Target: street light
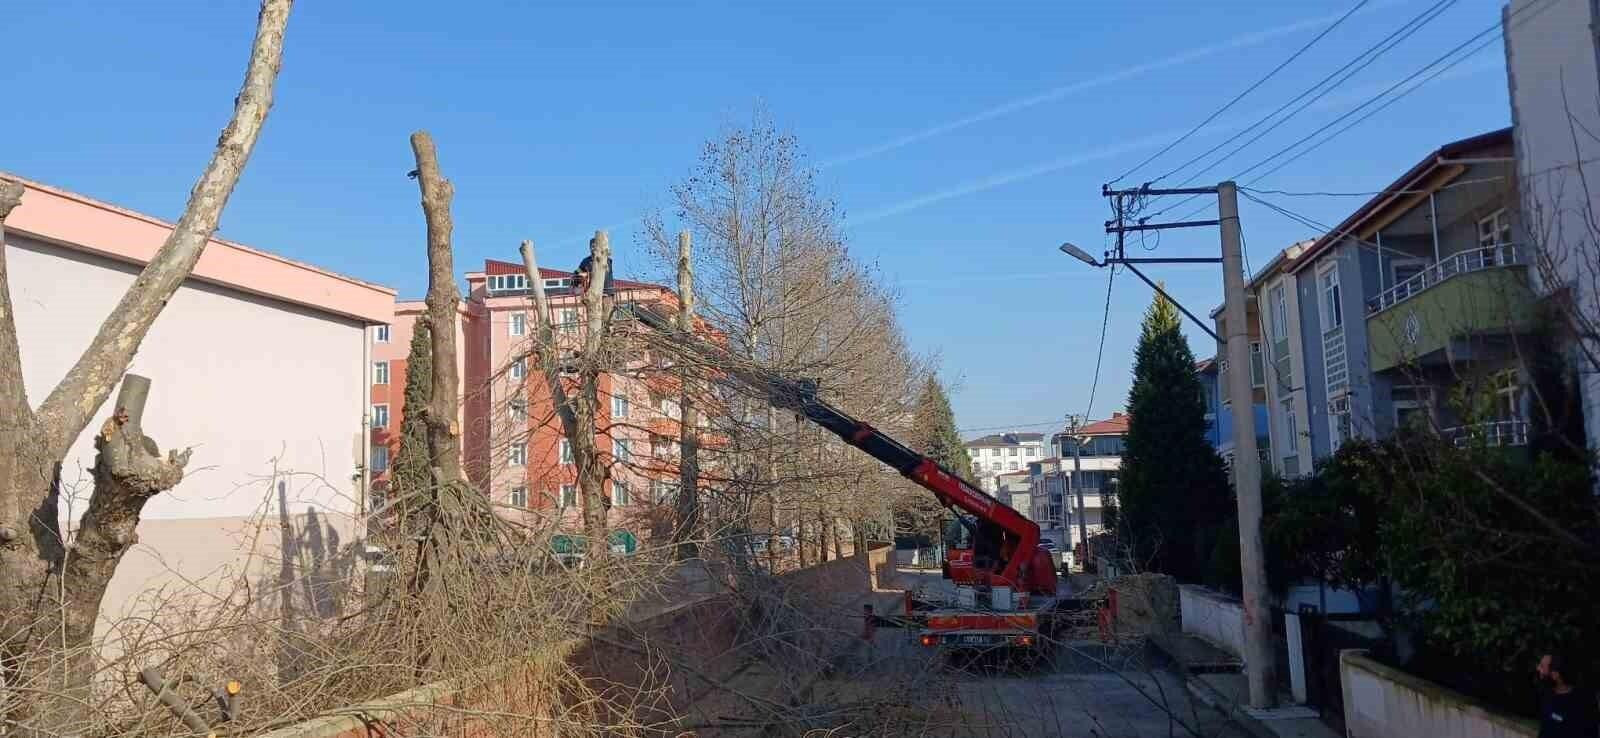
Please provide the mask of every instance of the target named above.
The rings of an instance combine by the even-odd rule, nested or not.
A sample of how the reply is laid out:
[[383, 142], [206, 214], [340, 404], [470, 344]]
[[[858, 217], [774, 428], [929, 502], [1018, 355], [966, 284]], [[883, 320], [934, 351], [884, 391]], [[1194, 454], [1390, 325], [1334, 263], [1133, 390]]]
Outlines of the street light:
[[1100, 267], [1104, 265], [1094, 258], [1088, 253], [1070, 242], [1064, 242], [1059, 246], [1059, 250], [1066, 254], [1075, 258], [1091, 266]]

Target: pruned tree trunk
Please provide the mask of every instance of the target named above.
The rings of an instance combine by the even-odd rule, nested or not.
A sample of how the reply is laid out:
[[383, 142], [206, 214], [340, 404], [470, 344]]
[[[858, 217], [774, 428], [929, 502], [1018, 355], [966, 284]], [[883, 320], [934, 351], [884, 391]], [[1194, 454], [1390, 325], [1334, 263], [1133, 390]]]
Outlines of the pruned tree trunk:
[[[597, 231], [591, 242], [591, 269], [583, 294], [585, 325], [582, 349], [571, 359], [563, 357], [552, 325], [548, 299], [543, 290], [533, 242], [525, 239], [521, 246], [525, 272], [535, 304], [535, 341], [530, 352], [538, 361], [557, 417], [572, 449], [588, 552], [593, 561], [607, 555], [605, 482], [609, 468], [599, 452], [595, 431], [598, 402], [598, 378], [604, 369], [604, 347], [610, 318], [605, 308], [604, 286], [610, 266], [609, 240], [606, 231]], [[570, 393], [562, 378], [563, 372], [570, 368], [576, 372], [576, 393]]]
[[[63, 536], [58, 515], [58, 473], [62, 459], [116, 386], [158, 315], [190, 274], [212, 234], [254, 146], [272, 102], [292, 0], [263, 0], [246, 75], [230, 120], [171, 233], [104, 322], [89, 346], [36, 410], [30, 410], [22, 379], [22, 363], [2, 249], [0, 253], [0, 684], [29, 690], [7, 710], [19, 736], [57, 735], [82, 731], [90, 714], [85, 680], [93, 673], [92, 655], [69, 663], [68, 654], [88, 654], [104, 588], [131, 542], [144, 502], [181, 479], [183, 456], [155, 459], [144, 436], [110, 423], [102, 434], [94, 494], [73, 539]], [[13, 182], [0, 185], [0, 241], [4, 234], [3, 220], [21, 200], [23, 188]]]
[[455, 327], [459, 298], [454, 276], [452, 235], [453, 225], [452, 212], [453, 184], [441, 174], [435, 145], [428, 132], [418, 131], [411, 136], [427, 230], [428, 290], [425, 298], [427, 321], [431, 334], [432, 374], [430, 402], [425, 410], [431, 462], [441, 475], [435, 486], [462, 482], [461, 431], [458, 420], [459, 379], [456, 362]]
[[[700, 508], [699, 499], [699, 412], [696, 405], [696, 396], [699, 390], [694, 371], [688, 369], [686, 364], [679, 364], [684, 367], [679, 372], [681, 386], [680, 401], [680, 456], [679, 491], [676, 506], [677, 523], [673, 531], [673, 539], [679, 560], [690, 560], [698, 557]], [[678, 317], [679, 329], [687, 336], [695, 336], [695, 302], [691, 236], [686, 230], [678, 234], [678, 262], [677, 275], [680, 310]]]

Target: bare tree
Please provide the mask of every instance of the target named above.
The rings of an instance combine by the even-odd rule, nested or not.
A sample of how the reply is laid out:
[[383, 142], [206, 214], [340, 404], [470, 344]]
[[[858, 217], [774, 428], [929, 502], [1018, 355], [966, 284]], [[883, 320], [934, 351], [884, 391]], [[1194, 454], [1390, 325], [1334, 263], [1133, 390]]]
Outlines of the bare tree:
[[[578, 484], [589, 555], [597, 560], [607, 553], [605, 484], [609, 466], [601, 456], [596, 437], [599, 377], [606, 369], [606, 341], [611, 317], [605, 309], [605, 285], [610, 266], [609, 236], [605, 231], [597, 231], [590, 243], [592, 265], [582, 295], [586, 323], [581, 347], [575, 356], [564, 356], [551, 323], [549, 301], [543, 289], [533, 243], [525, 239], [520, 247], [527, 279], [536, 308], [534, 321], [536, 341], [530, 345], [530, 353], [537, 359], [563, 433], [571, 444]], [[569, 370], [576, 376], [570, 388], [563, 377]]]
[[[679, 406], [680, 449], [678, 494], [673, 538], [679, 559], [692, 559], [698, 556], [697, 537], [700, 529], [699, 474], [699, 411], [696, 402], [701, 389], [691, 363], [684, 362], [678, 376], [681, 386]], [[678, 328], [685, 335], [696, 335], [694, 279], [691, 233], [683, 231], [678, 234], [677, 278], [679, 305]]]
[[[58, 516], [60, 462], [118, 383], [157, 316], [193, 270], [252, 151], [271, 104], [282, 55], [284, 33], [292, 0], [263, 0], [245, 79], [231, 118], [180, 219], [72, 368], [37, 409], [30, 409], [23, 384], [22, 359], [0, 254], [0, 486], [0, 683], [37, 691], [38, 698], [18, 700], [10, 718], [23, 726], [24, 734], [50, 734], [83, 723], [92, 655], [67, 656], [87, 650], [105, 588], [123, 554], [133, 544], [140, 511], [152, 496], [174, 485], [181, 476], [187, 453], [156, 459], [153, 445], [137, 429], [148, 383], [136, 382], [124, 387], [124, 400], [97, 438], [98, 456], [94, 495], [74, 537], [63, 536]], [[19, 202], [23, 188], [12, 182], [0, 187], [0, 236], [4, 219]]]

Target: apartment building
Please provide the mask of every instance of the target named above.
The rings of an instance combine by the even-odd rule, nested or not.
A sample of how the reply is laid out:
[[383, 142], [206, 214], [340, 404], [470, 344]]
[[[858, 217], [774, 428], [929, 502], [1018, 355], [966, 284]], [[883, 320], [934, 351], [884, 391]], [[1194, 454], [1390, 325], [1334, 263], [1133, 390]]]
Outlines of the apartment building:
[[[529, 352], [535, 329], [533, 295], [522, 264], [487, 259], [482, 270], [465, 274], [466, 288], [458, 313], [457, 337], [462, 385], [461, 407], [464, 463], [469, 479], [489, 496], [501, 515], [524, 522], [549, 524], [575, 531], [582, 528], [573, 452], [555, 415], [547, 383]], [[665, 369], [671, 357], [652, 357], [642, 351], [599, 379], [598, 443], [608, 470], [604, 495], [614, 548], [629, 552], [664, 523], [665, 506], [676, 494], [678, 442], [678, 385]], [[373, 414], [388, 421], [372, 431], [373, 450], [391, 455], [398, 450], [398, 427], [403, 414], [404, 363], [413, 324], [426, 308], [419, 302], [399, 302], [372, 371]], [[573, 273], [543, 268], [540, 276], [560, 350], [577, 352], [587, 326], [581, 296], [573, 288]], [[676, 303], [674, 294], [665, 286], [612, 278], [608, 302]]]
[[[241, 579], [279, 576], [278, 544], [288, 526], [290, 536], [308, 535], [314, 526], [329, 561], [363, 534], [361, 513], [368, 487], [366, 430], [373, 335], [393, 315], [394, 291], [216, 237], [150, 329], [128, 371], [153, 380], [142, 426], [164, 449], [190, 447], [193, 455], [180, 484], [146, 503], [137, 532], [138, 541], [123, 558], [104, 597], [101, 627], [126, 615], [149, 613], [146, 593], [213, 600]], [[5, 174], [26, 188], [20, 205], [7, 219], [5, 257], [21, 351], [25, 390], [36, 402], [58, 383], [172, 230], [169, 223], [79, 194]], [[107, 401], [70, 450], [61, 469], [63, 530], [76, 524], [92, 489], [93, 437], [114, 407]]]
[[[1289, 271], [1296, 276], [1306, 349], [1311, 451], [1319, 459], [1352, 437], [1379, 438], [1416, 423], [1457, 439], [1485, 433], [1492, 445], [1526, 444], [1524, 391], [1529, 375], [1518, 357], [1517, 344], [1531, 326], [1534, 303], [1528, 275], [1529, 249], [1516, 241], [1522, 227], [1509, 128], [1446, 144], [1418, 163], [1295, 258]], [[1454, 400], [1464, 394], [1497, 398], [1485, 414], [1470, 410]]]
[[[1231, 470], [1235, 444], [1234, 427], [1235, 415], [1229, 391], [1226, 338], [1228, 328], [1224, 314], [1224, 306], [1218, 306], [1210, 313], [1214, 332], [1221, 338], [1214, 344], [1215, 358], [1197, 364], [1197, 372], [1206, 400], [1209, 440]], [[1271, 457], [1270, 419], [1267, 412], [1267, 372], [1263, 334], [1257, 300], [1247, 292], [1246, 309], [1252, 395], [1251, 401], [1258, 454], [1264, 460]]]
[[[375, 510], [382, 507], [390, 478], [389, 466], [399, 450], [401, 425], [405, 415], [404, 392], [408, 375], [409, 354], [417, 320], [426, 313], [426, 304], [420, 300], [400, 300], [395, 302], [393, 319], [387, 324], [374, 327], [370, 386], [371, 446], [370, 454], [371, 474], [374, 493], [371, 507]], [[472, 316], [464, 302], [458, 305], [456, 331], [458, 377], [465, 378], [466, 335], [471, 331]], [[470, 481], [481, 488], [485, 481], [483, 458], [465, 452], [474, 445], [464, 443], [464, 468]], [[461, 402], [458, 423], [465, 427], [467, 402]]]
[[1119, 411], [1107, 419], [1088, 423], [1074, 433], [1063, 431], [1052, 435], [1051, 444], [1055, 455], [1030, 465], [1030, 505], [1034, 520], [1040, 524], [1043, 535], [1056, 542], [1061, 551], [1070, 551], [1081, 541], [1078, 534], [1078, 491], [1082, 492], [1084, 507], [1083, 519], [1090, 537], [1104, 529], [1106, 507], [1113, 503], [1129, 416]]
[[974, 477], [984, 491], [994, 495], [998, 490], [997, 477], [1002, 473], [1024, 470], [1026, 464], [1044, 458], [1044, 434], [1012, 432], [987, 435], [964, 443], [973, 466], [972, 471]]
[[[1600, 315], [1600, 286], [1595, 277], [1600, 244], [1592, 214], [1600, 209], [1600, 140], [1592, 134], [1600, 129], [1600, 49], [1593, 29], [1600, 27], [1600, 10], [1591, 0], [1512, 0], [1505, 8], [1504, 34], [1518, 184], [1527, 215], [1521, 251], [1543, 256], [1544, 268], [1530, 267], [1528, 277], [1540, 297], [1558, 295], [1587, 323]], [[1588, 357], [1600, 356], [1600, 341], [1594, 338], [1591, 326], [1588, 338], [1565, 337], [1581, 390], [1589, 448], [1600, 448], [1600, 371]]]
[[1313, 465], [1352, 438], [1383, 438], [1400, 431], [1428, 430], [1463, 443], [1478, 438], [1491, 445], [1526, 445], [1529, 371], [1523, 357], [1536, 310], [1529, 272], [1532, 251], [1516, 235], [1524, 231], [1509, 128], [1449, 143], [1430, 153], [1322, 237], [1293, 246], [1276, 256], [1248, 283], [1251, 296], [1264, 307], [1266, 386], [1273, 470], [1288, 477], [1311, 472]]

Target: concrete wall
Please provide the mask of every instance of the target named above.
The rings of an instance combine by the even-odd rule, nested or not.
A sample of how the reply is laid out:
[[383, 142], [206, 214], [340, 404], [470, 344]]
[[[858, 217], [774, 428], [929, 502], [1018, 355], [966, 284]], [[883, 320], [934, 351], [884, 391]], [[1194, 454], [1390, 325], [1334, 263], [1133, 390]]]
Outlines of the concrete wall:
[[[292, 524], [313, 512], [319, 525], [351, 541], [363, 496], [358, 471], [368, 446], [363, 430], [370, 379], [364, 322], [191, 279], [173, 296], [132, 361], [129, 371], [152, 378], [153, 388], [142, 424], [163, 449], [194, 447], [185, 478], [177, 487], [152, 499], [145, 508], [138, 538], [110, 585], [103, 614], [109, 619], [127, 613], [138, 594], [166, 586], [193, 593], [210, 588], [222, 576], [246, 574], [249, 554], [270, 546], [259, 541], [247, 546], [259, 517], [276, 526], [281, 511], [293, 513]], [[6, 255], [29, 401], [36, 406], [74, 363], [139, 271], [137, 266], [13, 233], [7, 235]], [[63, 467], [62, 519], [76, 523], [92, 490], [93, 436], [114, 408], [107, 401], [69, 451]], [[267, 529], [260, 538], [275, 543], [276, 533]]]
[[1360, 651], [1346, 651], [1341, 654], [1341, 680], [1343, 688], [1344, 716], [1348, 738], [1412, 738], [1416, 736], [1447, 736], [1451, 738], [1534, 738], [1538, 727], [1531, 721], [1494, 712], [1465, 696], [1370, 659]]
[[1241, 658], [1244, 653], [1244, 635], [1243, 612], [1241, 602], [1228, 596], [1201, 586], [1184, 584], [1179, 586], [1179, 604], [1183, 632], [1200, 637]]
[[[1550, 235], [1542, 239], [1560, 273], [1538, 282], [1558, 281], [1566, 284], [1543, 284], [1546, 292], [1562, 286], [1573, 288], [1579, 308], [1587, 317], [1595, 315], [1600, 299], [1592, 272], [1595, 237], [1586, 220], [1600, 203], [1600, 142], [1582, 132], [1600, 128], [1600, 54], [1593, 31], [1599, 11], [1594, 0], [1512, 0], [1506, 9], [1505, 29], [1508, 76], [1521, 192], [1528, 206], [1526, 220], [1529, 231]], [[1585, 366], [1580, 372], [1590, 448], [1600, 446], [1600, 376]]]
[[[796, 663], [768, 664], [755, 657], [741, 633], [744, 604], [725, 594], [701, 597], [598, 630], [589, 638], [572, 642], [559, 649], [566, 663], [598, 690], [656, 689], [648, 704], [636, 706], [633, 718], [663, 726], [680, 716], [689, 724], [749, 713], [750, 704], [718, 685], [736, 685], [742, 692], [763, 699], [763, 688], [775, 690], [807, 678]], [[457, 711], [429, 709], [429, 705], [470, 705], [474, 710], [497, 709], [516, 716], [538, 716], [562, 709], [553, 695], [529, 687], [548, 684], [548, 676], [558, 673], [555, 664], [528, 664], [500, 671], [503, 676], [482, 675], [482, 684], [469, 688], [454, 682], [434, 683], [342, 710], [342, 715], [313, 719], [264, 734], [268, 738], [369, 738], [374, 734], [362, 716], [385, 728], [384, 734], [408, 735], [407, 726], [427, 724], [438, 736], [495, 736], [493, 726], [449, 717]], [[839, 650], [859, 644], [862, 604], [873, 603], [879, 614], [890, 614], [891, 605], [900, 602], [900, 593], [880, 591], [893, 575], [893, 547], [879, 544], [863, 556], [840, 559], [780, 576], [778, 580], [790, 602], [802, 603], [823, 616], [814, 627], [828, 633], [822, 662], [835, 663]], [[514, 719], [512, 724], [526, 729], [528, 722]]]

